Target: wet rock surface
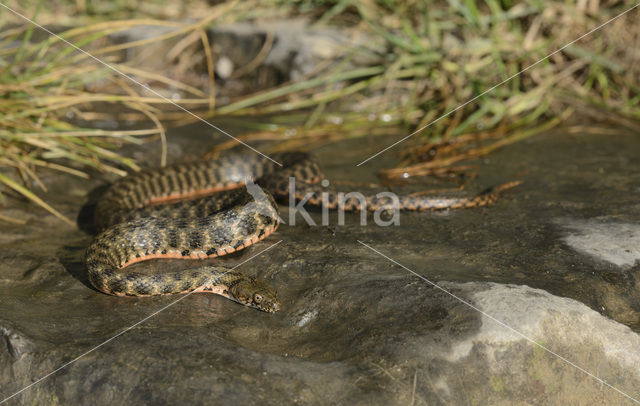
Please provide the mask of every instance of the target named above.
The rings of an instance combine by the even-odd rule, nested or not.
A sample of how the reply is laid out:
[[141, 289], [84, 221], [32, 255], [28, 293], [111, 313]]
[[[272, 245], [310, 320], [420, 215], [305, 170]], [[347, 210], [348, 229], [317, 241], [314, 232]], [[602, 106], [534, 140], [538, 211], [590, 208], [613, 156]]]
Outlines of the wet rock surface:
[[[554, 133], [504, 148], [478, 164], [480, 175], [471, 192], [517, 178], [525, 183], [506, 193], [493, 207], [435, 213], [401, 213], [400, 226], [378, 227], [369, 216], [367, 226], [360, 225], [358, 214], [347, 214], [345, 224], [340, 226], [334, 213], [323, 227], [321, 211], [308, 211], [318, 226], [308, 226], [300, 216], [263, 242], [215, 262], [235, 266], [280, 240], [279, 244], [238, 269], [261, 277], [278, 289], [283, 307], [279, 313], [265, 314], [210, 294], [140, 298], [116, 298], [99, 293], [89, 286], [81, 259], [91, 239], [90, 206], [105, 178], [88, 181], [53, 174], [45, 176], [49, 202], [71, 217], [79, 216], [79, 229], [72, 229], [27, 203], [9, 199], [2, 215], [25, 221], [24, 225], [0, 223], [0, 398], [6, 398], [67, 363], [75, 361], [9, 400], [7, 404], [110, 404], [116, 402], [162, 404], [202, 403], [231, 404], [515, 404], [635, 404], [629, 397], [640, 399], [640, 292], [638, 288], [637, 224], [640, 217], [640, 138], [587, 135], [575, 137]], [[374, 182], [376, 170], [396, 162], [392, 152], [358, 168], [354, 165], [379, 149], [380, 144], [345, 142], [337, 155], [335, 145], [315, 152], [333, 184], [343, 181]], [[195, 160], [215, 141], [199, 126], [170, 133], [170, 161]], [[135, 266], [159, 271], [193, 265], [186, 261], [149, 261]], [[130, 152], [149, 166], [157, 165], [156, 148]], [[289, 208], [281, 206], [282, 218], [289, 220]], [[588, 371], [624, 395], [584, 372]], [[383, 257], [358, 241], [389, 257]]]

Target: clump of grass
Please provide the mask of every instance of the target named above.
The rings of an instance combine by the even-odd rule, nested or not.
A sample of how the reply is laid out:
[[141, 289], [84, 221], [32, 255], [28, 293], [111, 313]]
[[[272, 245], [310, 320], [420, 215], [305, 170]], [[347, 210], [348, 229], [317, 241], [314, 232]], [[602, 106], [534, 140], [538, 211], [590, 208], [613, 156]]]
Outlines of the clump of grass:
[[[154, 81], [194, 95], [188, 102], [200, 106], [213, 106], [213, 98], [197, 89], [155, 73], [122, 64], [111, 56], [115, 52], [157, 41], [195, 34], [209, 47], [203, 28], [222, 13], [212, 12], [207, 18], [194, 24], [183, 24], [150, 20], [120, 21], [90, 25], [61, 32], [58, 37], [51, 36], [40, 42], [30, 41], [36, 27], [27, 23], [0, 33], [0, 92], [4, 97], [0, 99], [0, 167], [4, 168], [0, 176], [0, 184], [34, 202], [69, 224], [74, 223], [34, 194], [31, 186], [46, 192], [45, 184], [38, 178], [37, 169], [44, 167], [87, 178], [89, 169], [125, 175], [125, 169], [140, 170], [134, 161], [113, 151], [125, 143], [140, 144], [151, 138], [161, 137], [163, 141], [162, 166], [166, 159], [165, 128], [158, 118], [159, 109], [155, 105], [170, 104], [167, 98], [157, 94], [150, 95], [123, 80], [118, 71], [134, 77], [141, 82]], [[153, 127], [148, 129], [110, 130], [87, 127], [72, 123], [80, 120], [89, 121], [102, 114], [105, 104], [115, 105], [114, 110], [128, 109], [143, 116]], [[167, 34], [147, 40], [111, 45], [105, 39], [109, 34], [144, 24], [173, 28]], [[90, 51], [91, 55], [103, 55], [109, 66], [95, 62], [88, 54], [80, 53], [65, 41]], [[206, 59], [210, 74], [210, 83], [213, 84], [213, 63], [210, 56]], [[7, 168], [13, 168], [22, 182], [21, 184], [9, 175]], [[99, 83], [103, 91], [91, 91]]]
[[[620, 1], [597, 1], [575, 4], [553, 1], [498, 2], [442, 1], [428, 3], [417, 1], [335, 1], [304, 0], [295, 2], [272, 1], [270, 5], [295, 15], [304, 15], [319, 25], [332, 24], [343, 27], [347, 35], [354, 32], [371, 38], [339, 60], [329, 61], [310, 78], [244, 97], [218, 109], [219, 114], [277, 115], [292, 111], [312, 111], [295, 125], [261, 129], [241, 136], [247, 142], [280, 141], [272, 150], [296, 148], [309, 149], [344, 138], [387, 134], [388, 144], [419, 129], [413, 137], [398, 148], [405, 158], [400, 167], [382, 171], [381, 175], [387, 181], [427, 175], [465, 160], [479, 157], [510, 143], [522, 140], [571, 120], [576, 113], [600, 120], [606, 115], [617, 117], [614, 121], [631, 123], [640, 118], [638, 55], [628, 44], [640, 44], [640, 33], [631, 16], [621, 18], [548, 58], [549, 54], [630, 7]], [[355, 66], [347, 60], [353, 54], [367, 54], [373, 62], [366, 66]], [[230, 141], [215, 147], [211, 155], [236, 145]], [[597, 107], [599, 113], [591, 114], [590, 106]], [[513, 76], [501, 86], [494, 86]]]
[[[618, 19], [590, 36], [545, 59], [551, 53], [628, 8], [627, 4], [617, 1], [594, 1], [589, 3], [543, 2], [532, 0], [517, 3], [503, 2], [440, 1], [427, 4], [420, 1], [304, 1], [275, 3], [288, 8], [292, 14], [302, 13], [322, 24], [355, 26], [361, 35], [370, 35], [372, 47], [363, 46], [351, 52], [378, 56], [379, 63], [357, 68], [344, 63], [329, 64], [312, 79], [280, 87], [223, 107], [219, 111], [252, 114], [277, 114], [285, 110], [311, 108], [313, 126], [299, 126], [292, 131], [268, 130], [246, 135], [246, 140], [276, 139], [285, 140], [277, 148], [312, 147], [344, 137], [365, 136], [383, 132], [386, 125], [404, 126], [406, 134], [423, 129], [400, 147], [405, 157], [404, 165], [381, 173], [387, 180], [427, 174], [426, 167], [436, 168], [486, 154], [500, 147], [526, 138], [569, 120], [577, 112], [585, 115], [588, 106], [597, 106], [602, 113], [634, 119], [640, 118], [638, 54], [630, 44], [640, 44], [640, 33], [631, 15]], [[446, 151], [435, 144], [475, 142], [484, 137], [465, 135], [477, 133], [488, 134], [482, 145]], [[330, 124], [335, 110], [326, 107], [337, 103], [344, 119], [339, 126]], [[463, 104], [489, 89], [493, 89], [460, 109]], [[493, 86], [514, 75], [513, 79], [498, 87]]]
[[[386, 181], [465, 168], [462, 163], [570, 120], [578, 112], [603, 120], [603, 112], [634, 129], [640, 114], [638, 47], [640, 31], [631, 18], [623, 17], [527, 70], [530, 65], [629, 7], [617, 0], [572, 3], [530, 0], [519, 2], [488, 0], [482, 3], [455, 0], [433, 2], [388, 0], [383, 2], [339, 0], [235, 1], [210, 8], [208, 17], [192, 24], [143, 19], [94, 23], [64, 32], [60, 35], [141, 80], [180, 90], [185, 96], [179, 102], [200, 114], [236, 116], [267, 116], [271, 123], [239, 137], [248, 142], [270, 142], [270, 150], [311, 148], [346, 138], [384, 136], [386, 142], [423, 128], [399, 148], [405, 159], [400, 166], [380, 173]], [[0, 34], [0, 103], [0, 165], [17, 169], [22, 185], [4, 174], [0, 182], [60, 216], [23, 185], [44, 188], [37, 176], [37, 167], [47, 167], [85, 177], [87, 168], [122, 174], [124, 168], [137, 169], [134, 162], [114, 151], [125, 142], [142, 142], [151, 137], [163, 136], [166, 123], [182, 124], [194, 119], [172, 108], [167, 100], [140, 89], [53, 38], [31, 42], [32, 28], [22, 25]], [[337, 25], [347, 35], [364, 35], [367, 39], [338, 58], [328, 60], [302, 80], [247, 94], [221, 106], [214, 98], [213, 54], [205, 30], [211, 22], [249, 20], [273, 16], [307, 16], [313, 25]], [[157, 41], [177, 40], [169, 56], [200, 42], [209, 79], [207, 92], [118, 61], [117, 52]], [[154, 125], [151, 129], [113, 131], [84, 128], [69, 123], [67, 113], [86, 119], [109, 117], [96, 109], [96, 103], [118, 103]], [[103, 41], [111, 33], [138, 25], [161, 25], [170, 29], [157, 37], [113, 45]], [[268, 52], [273, 40], [267, 36], [263, 50], [241, 73], [250, 73]], [[233, 141], [219, 144], [209, 155], [237, 145]], [[183, 10], [201, 10], [202, 2], [193, 1]], [[355, 62], [357, 55], [367, 55], [367, 63]], [[88, 89], [98, 81], [103, 83], [99, 91]], [[493, 86], [514, 75], [512, 79], [497, 88]]]

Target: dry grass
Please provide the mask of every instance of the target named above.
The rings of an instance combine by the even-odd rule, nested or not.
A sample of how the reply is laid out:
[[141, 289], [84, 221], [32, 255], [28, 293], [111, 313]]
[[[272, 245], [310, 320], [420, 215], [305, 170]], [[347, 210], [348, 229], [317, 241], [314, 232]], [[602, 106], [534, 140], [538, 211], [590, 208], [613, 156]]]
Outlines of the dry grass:
[[[615, 121], [635, 130], [640, 113], [639, 37], [636, 10], [449, 115], [449, 112], [629, 7], [622, 1], [584, 0], [574, 4], [558, 1], [442, 1], [428, 4], [422, 1], [295, 1], [234, 1], [213, 6], [197, 1], [182, 3], [178, 7], [160, 8], [153, 2], [139, 3], [140, 9], [130, 9], [122, 2], [87, 3], [59, 1], [58, 14], [42, 10], [35, 19], [45, 23], [64, 22], [62, 15], [75, 16], [69, 22], [87, 23], [59, 34], [143, 83], [153, 83], [155, 88], [181, 92], [180, 104], [206, 115], [266, 115], [278, 125], [265, 126], [240, 137], [246, 142], [271, 144], [271, 149], [309, 149], [341, 139], [382, 135], [396, 139], [426, 125], [430, 126], [399, 146], [405, 158], [401, 167], [381, 172], [385, 181], [427, 175], [466, 166], [462, 163], [570, 120], [577, 110], [603, 122], [615, 116]], [[119, 174], [138, 169], [134, 161], [116, 152], [123, 143], [139, 143], [164, 135], [166, 125], [186, 123], [194, 119], [171, 107], [169, 100], [141, 88], [51, 36], [33, 40], [33, 27], [22, 23], [0, 32], [0, 119], [0, 184], [63, 217], [34, 194], [34, 189], [46, 190], [38, 177], [38, 167], [46, 167], [86, 178], [88, 168]], [[251, 93], [222, 106], [214, 98], [214, 60], [205, 30], [208, 26], [242, 20], [291, 15], [309, 17], [310, 24], [339, 26], [346, 35], [365, 35], [372, 39], [343, 57], [327, 61], [306, 79]], [[204, 91], [122, 59], [122, 51], [148, 46], [159, 41], [170, 43], [167, 63], [173, 63], [188, 48], [200, 43], [201, 55], [194, 54], [181, 69], [187, 71], [202, 60], [208, 74], [208, 87]], [[113, 131], [86, 127], [77, 123], [114, 117], [103, 109], [106, 103], [120, 114], [152, 124], [148, 127]], [[116, 32], [145, 24], [167, 29], [154, 38], [115, 44], [106, 39]], [[151, 18], [147, 15], [163, 18], [198, 15], [207, 17], [189, 24]], [[258, 66], [270, 48], [268, 37], [262, 53], [240, 72], [246, 74]], [[354, 66], [349, 56], [359, 54], [372, 56], [367, 66]], [[218, 145], [211, 155], [236, 145], [233, 141]], [[137, 17], [129, 20], [96, 21], [105, 17]]]

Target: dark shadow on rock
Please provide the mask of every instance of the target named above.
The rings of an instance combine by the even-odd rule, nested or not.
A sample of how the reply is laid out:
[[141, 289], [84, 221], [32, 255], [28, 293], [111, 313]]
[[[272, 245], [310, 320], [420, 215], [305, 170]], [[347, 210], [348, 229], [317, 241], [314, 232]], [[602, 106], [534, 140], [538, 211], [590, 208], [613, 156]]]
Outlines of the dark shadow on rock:
[[107, 189], [109, 185], [102, 185], [95, 188], [88, 193], [88, 201], [81, 208], [76, 219], [77, 224], [79, 229], [88, 234], [94, 235], [98, 233], [94, 222], [94, 215], [97, 202]]
[[61, 247], [58, 251], [56, 255], [60, 262], [71, 275], [86, 286], [97, 291], [91, 284], [88, 279], [88, 275], [84, 263], [84, 256], [87, 248], [84, 244], [80, 245], [74, 244], [68, 244]]

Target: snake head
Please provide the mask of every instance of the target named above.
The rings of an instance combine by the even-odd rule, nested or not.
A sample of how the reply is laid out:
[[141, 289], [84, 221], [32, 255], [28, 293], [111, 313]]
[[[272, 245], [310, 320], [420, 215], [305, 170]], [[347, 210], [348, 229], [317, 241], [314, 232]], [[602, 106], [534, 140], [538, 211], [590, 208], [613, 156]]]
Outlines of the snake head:
[[258, 309], [263, 311], [272, 313], [278, 311], [280, 307], [280, 302], [276, 291], [264, 282], [258, 279], [251, 277], [238, 282], [229, 288], [229, 293], [232, 299], [244, 305]]

